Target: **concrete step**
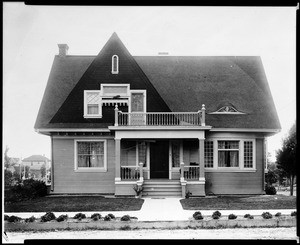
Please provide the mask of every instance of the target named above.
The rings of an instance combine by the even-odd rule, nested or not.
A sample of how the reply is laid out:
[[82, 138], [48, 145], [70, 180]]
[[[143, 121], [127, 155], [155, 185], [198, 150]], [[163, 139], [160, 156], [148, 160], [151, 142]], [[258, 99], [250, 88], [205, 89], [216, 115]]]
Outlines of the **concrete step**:
[[179, 181], [177, 180], [145, 180], [143, 184], [143, 196], [146, 197], [180, 197], [181, 195], [181, 185]]

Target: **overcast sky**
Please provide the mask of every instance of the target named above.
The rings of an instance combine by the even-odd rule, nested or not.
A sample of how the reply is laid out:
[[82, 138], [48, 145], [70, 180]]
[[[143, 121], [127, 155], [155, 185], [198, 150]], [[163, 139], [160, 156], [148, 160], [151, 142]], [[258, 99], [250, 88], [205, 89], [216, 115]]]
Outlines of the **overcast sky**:
[[43, 154], [50, 158], [50, 137], [38, 134], [34, 130], [34, 125], [54, 57], [58, 52], [57, 43], [68, 43], [70, 55], [97, 55], [112, 34], [115, 31], [132, 55], [155, 55], [159, 52], [167, 52], [171, 55], [223, 56], [256, 55], [261, 56], [282, 127], [281, 133], [269, 138], [268, 147], [274, 158], [276, 149], [280, 148], [282, 139], [286, 134], [296, 119], [296, 7], [130, 7], [40, 6], [27, 6], [20, 2], [3, 2], [3, 9], [3, 149], [7, 145], [9, 149], [9, 156], [24, 158], [34, 154]]

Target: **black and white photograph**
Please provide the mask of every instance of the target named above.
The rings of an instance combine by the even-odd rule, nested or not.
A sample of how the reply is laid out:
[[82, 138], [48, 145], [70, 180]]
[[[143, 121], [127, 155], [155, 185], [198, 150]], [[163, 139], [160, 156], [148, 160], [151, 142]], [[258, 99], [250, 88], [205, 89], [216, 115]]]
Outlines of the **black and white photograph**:
[[248, 240], [280, 240], [300, 242], [297, 227], [296, 118], [296, 16], [300, 5], [288, 6], [199, 6], [37, 5], [20, 2], [3, 2], [3, 54], [2, 199], [2, 243], [24, 243], [28, 240], [83, 240], [121, 239]]

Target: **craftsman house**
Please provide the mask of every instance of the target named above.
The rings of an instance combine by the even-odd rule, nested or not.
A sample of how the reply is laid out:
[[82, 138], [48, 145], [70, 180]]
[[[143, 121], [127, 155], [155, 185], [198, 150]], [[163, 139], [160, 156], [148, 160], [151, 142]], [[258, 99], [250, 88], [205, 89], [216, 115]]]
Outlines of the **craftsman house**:
[[96, 56], [67, 55], [68, 45], [59, 43], [59, 54], [55, 56], [49, 78], [35, 124], [35, 131], [50, 136], [52, 152], [51, 167], [51, 193], [88, 193], [111, 194], [118, 196], [135, 195], [134, 186], [143, 186], [143, 196], [184, 196], [189, 191], [194, 196], [203, 196], [211, 194], [263, 194], [266, 145], [266, 138], [280, 131], [280, 124], [260, 57], [254, 56], [171, 56], [167, 55], [149, 56], [132, 56], [115, 32]]

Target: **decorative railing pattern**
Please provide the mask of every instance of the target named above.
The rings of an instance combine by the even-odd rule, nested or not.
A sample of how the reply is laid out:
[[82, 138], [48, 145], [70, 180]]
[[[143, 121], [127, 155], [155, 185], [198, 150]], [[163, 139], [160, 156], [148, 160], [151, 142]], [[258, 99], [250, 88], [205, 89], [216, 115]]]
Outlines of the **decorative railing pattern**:
[[184, 179], [189, 180], [198, 180], [199, 178], [199, 166], [184, 166]]
[[116, 104], [115, 113], [115, 126], [205, 126], [205, 107], [206, 106], [202, 105], [202, 109], [197, 112], [158, 112], [136, 113], [137, 112], [131, 113], [119, 111]]
[[140, 174], [139, 169], [137, 166], [121, 166], [121, 180], [138, 180], [140, 178]]

